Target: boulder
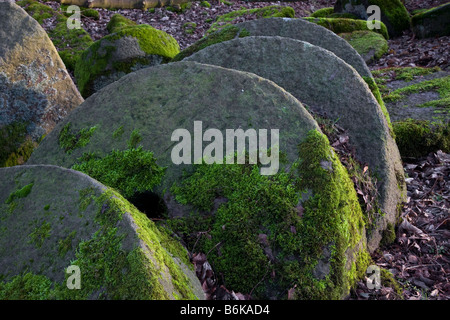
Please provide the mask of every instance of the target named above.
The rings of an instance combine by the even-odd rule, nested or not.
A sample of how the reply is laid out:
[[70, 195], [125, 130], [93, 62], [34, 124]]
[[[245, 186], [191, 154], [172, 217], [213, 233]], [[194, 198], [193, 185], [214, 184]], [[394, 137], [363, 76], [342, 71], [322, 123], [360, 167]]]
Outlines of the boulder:
[[408, 12], [403, 4], [400, 0], [337, 0], [334, 7], [334, 11], [337, 13], [350, 13], [355, 15], [359, 18], [365, 20], [369, 19], [369, 15], [367, 12], [367, 8], [372, 5], [375, 5], [379, 7], [381, 12], [381, 20], [386, 26], [391, 37], [400, 36], [404, 30], [410, 29], [411, 20]]
[[388, 42], [383, 36], [375, 32], [369, 31], [355, 31], [350, 33], [343, 33], [339, 35], [349, 43], [361, 56], [367, 64], [374, 62], [381, 58], [384, 54], [388, 52], [389, 47]]
[[0, 8], [0, 70], [0, 166], [20, 164], [24, 162], [40, 138], [51, 131], [55, 125], [83, 101], [50, 39], [40, 25], [21, 8], [14, 3], [2, 2]]
[[179, 46], [177, 42], [173, 37], [162, 31], [154, 28], [148, 25], [142, 25], [119, 28], [117, 32], [106, 36], [96, 42], [83, 52], [76, 64], [74, 74], [81, 93], [84, 97], [87, 97], [108, 84], [113, 82], [130, 72], [143, 68], [168, 62], [172, 58], [179, 53]]
[[[127, 75], [88, 98], [68, 119], [45, 138], [28, 163], [48, 163], [81, 169], [102, 182], [119, 174], [118, 180], [132, 185], [139, 176], [147, 174], [148, 169], [136, 162], [131, 175], [120, 173], [126, 164], [120, 153], [128, 155], [144, 150], [153, 152], [158, 166], [166, 168], [160, 185], [148, 190], [163, 199], [170, 218], [164, 222], [176, 231], [194, 233], [198, 227], [202, 232], [210, 230], [212, 237], [204, 236], [195, 246], [195, 251], [208, 253], [208, 260], [224, 277], [229, 289], [249, 293], [257, 286], [252, 293], [255, 298], [287, 298], [287, 290], [292, 289], [298, 299], [342, 298], [363, 274], [369, 261], [365, 243], [364, 220], [351, 180], [313, 118], [294, 97], [272, 82], [250, 73], [191, 62], [179, 62], [143, 69]], [[265, 164], [219, 164], [206, 164], [209, 157], [203, 153], [210, 145], [211, 138], [201, 138], [201, 133], [207, 129], [217, 129], [226, 137], [226, 129], [240, 129], [247, 131], [267, 129], [274, 138], [273, 129], [279, 129], [279, 143], [272, 144], [271, 152], [280, 151], [280, 170], [270, 175], [260, 174]], [[172, 136], [177, 129], [186, 129], [195, 148], [199, 138], [204, 164], [174, 163], [173, 152], [178, 140]], [[108, 166], [97, 168], [94, 162], [109, 159]], [[261, 279], [268, 271], [267, 266], [275, 272], [273, 278]], [[200, 137], [196, 132], [194, 121], [201, 121]], [[185, 153], [194, 161], [199, 159], [195, 151]], [[267, 242], [257, 242], [260, 233], [267, 234]], [[267, 151], [268, 146], [259, 146], [258, 155]], [[183, 224], [193, 217], [200, 217], [192, 223]], [[217, 254], [217, 248], [226, 254]], [[246, 279], [240, 284], [236, 279]]]
[[[47, 299], [51, 300], [84, 299], [204, 299], [204, 295], [186, 251], [163, 227], [158, 227], [119, 194], [80, 172], [55, 166], [42, 165], [32, 166], [26, 165], [0, 169], [0, 218], [2, 222], [0, 229], [0, 299]], [[76, 274], [80, 276], [79, 289], [70, 289], [68, 285], [77, 285]]]
[[358, 54], [348, 43], [334, 33], [314, 23], [308, 22], [302, 19], [274, 18], [267, 18], [248, 21], [224, 28], [200, 40], [196, 43], [182, 51], [174, 58], [174, 61], [181, 60], [190, 55], [210, 45], [229, 40], [249, 36], [277, 36], [290, 38], [305, 41], [328, 50], [332, 52], [355, 68], [362, 77], [372, 77], [371, 73], [361, 57]]
[[413, 30], [416, 36], [420, 38], [434, 37], [439, 36], [450, 36], [450, 3], [446, 3], [434, 8], [420, 12], [412, 17], [412, 22]]
[[369, 247], [371, 251], [376, 249], [381, 239], [381, 233], [388, 224], [395, 222], [398, 216], [397, 208], [405, 198], [405, 185], [403, 169], [398, 149], [390, 132], [387, 110], [381, 108], [365, 82], [354, 69], [335, 55], [324, 49], [306, 42], [282, 37], [247, 37], [216, 44], [199, 51], [184, 60], [195, 61], [254, 73], [265, 78], [273, 81], [288, 91], [314, 111], [319, 113], [336, 122], [348, 132], [350, 142], [356, 149], [356, 158], [363, 163], [368, 163], [370, 168], [379, 180], [379, 208], [386, 214], [377, 216], [373, 226], [374, 230], [368, 235]]

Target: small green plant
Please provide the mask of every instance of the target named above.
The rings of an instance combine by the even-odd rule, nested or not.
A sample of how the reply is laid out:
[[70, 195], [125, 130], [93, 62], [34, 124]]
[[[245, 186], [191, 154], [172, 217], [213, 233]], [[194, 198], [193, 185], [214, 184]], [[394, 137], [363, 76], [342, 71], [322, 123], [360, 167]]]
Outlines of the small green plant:
[[97, 128], [96, 126], [89, 128], [84, 128], [77, 132], [71, 132], [71, 124], [69, 121], [63, 128], [60, 132], [58, 138], [60, 147], [67, 153], [70, 154], [74, 150], [78, 148], [86, 146], [90, 141], [90, 139]]

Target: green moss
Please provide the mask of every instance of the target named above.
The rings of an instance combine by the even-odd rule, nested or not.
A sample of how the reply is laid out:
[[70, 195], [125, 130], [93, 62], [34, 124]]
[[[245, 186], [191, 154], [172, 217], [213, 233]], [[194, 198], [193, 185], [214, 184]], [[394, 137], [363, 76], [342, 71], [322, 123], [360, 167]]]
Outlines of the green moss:
[[339, 34], [343, 38], [362, 56], [364, 56], [373, 51], [374, 53], [374, 60], [378, 60], [386, 53], [387, 53], [389, 48], [388, 43], [381, 34], [371, 31], [354, 31], [356, 32]]
[[340, 18], [319, 18], [307, 17], [302, 19], [304, 19], [310, 22], [315, 23], [328, 29], [332, 31], [337, 34], [344, 33], [350, 33], [356, 31], [374, 31], [381, 34], [387, 41], [389, 38], [388, 32], [384, 23], [380, 22], [382, 28], [378, 29], [370, 30], [367, 26], [367, 22], [363, 20], [350, 19]]
[[118, 139], [123, 135], [124, 131], [124, 127], [122, 124], [120, 127], [113, 132], [113, 137], [114, 139]]
[[328, 8], [323, 8], [319, 9], [310, 15], [310, 17], [318, 18], [322, 18], [327, 17], [332, 14], [334, 13], [334, 7], [326, 7]]
[[405, 158], [411, 157], [416, 158], [427, 155], [428, 153], [440, 150], [444, 152], [450, 152], [450, 123], [435, 122], [419, 120], [407, 119], [403, 121], [394, 122], [394, 129], [396, 136], [396, 140], [401, 156]]
[[293, 8], [286, 6], [282, 6], [274, 5], [261, 8], [249, 9], [244, 9], [233, 11], [223, 15], [217, 17], [216, 20], [208, 30], [206, 33], [207, 35], [212, 33], [228, 25], [232, 24], [233, 21], [240, 17], [245, 16], [255, 16], [258, 18], [281, 17], [295, 18], [295, 11]]
[[381, 275], [380, 273], [381, 279], [381, 283], [384, 287], [388, 287], [394, 289], [394, 291], [397, 295], [398, 297], [402, 299], [403, 295], [403, 289], [401, 285], [395, 279], [391, 272], [383, 268], [381, 268]]
[[179, 53], [179, 46], [176, 40], [166, 33], [162, 31], [145, 24], [136, 26], [121, 28], [114, 33], [104, 37], [101, 40], [97, 41], [86, 50], [77, 61], [74, 74], [81, 94], [86, 97], [92, 94], [92, 84], [95, 79], [103, 75], [108, 76], [113, 70], [128, 73], [132, 71], [132, 67], [138, 63], [148, 64], [148, 58], [137, 58], [126, 61], [111, 61], [113, 53], [116, 49], [114, 42], [123, 37], [133, 37], [137, 39], [140, 49], [148, 55], [157, 55], [163, 57], [163, 63], [168, 62]]
[[0, 281], [0, 300], [42, 300], [51, 299], [53, 291], [52, 288], [52, 283], [47, 277], [40, 275], [35, 275], [31, 273], [27, 273], [22, 275], [18, 275], [12, 278], [11, 281], [7, 282]]
[[207, 1], [201, 1], [200, 4], [203, 8], [204, 7], [210, 8], [211, 6], [211, 4]]
[[333, 13], [326, 17], [329, 18], [340, 18], [353, 19], [357, 19], [359, 18], [355, 15], [350, 13]]
[[99, 12], [97, 10], [88, 8], [82, 8], [81, 13], [81, 15], [86, 17], [93, 18], [95, 20], [99, 20], [100, 16]]
[[418, 67], [391, 67], [393, 68], [388, 68], [373, 70], [372, 73], [376, 79], [383, 78], [386, 74], [393, 73], [394, 80], [400, 80], [409, 82], [413, 80], [417, 77], [432, 74], [441, 70], [439, 67], [428, 68]]
[[211, 45], [234, 39], [234, 38], [239, 37], [245, 37], [251, 35], [247, 30], [238, 28], [237, 26], [229, 25], [201, 39], [192, 45], [182, 51], [173, 58], [172, 62], [180, 61], [189, 56]]
[[22, 164], [28, 160], [37, 143], [34, 143], [28, 135], [27, 130], [28, 122], [20, 121], [15, 121], [0, 128], [0, 167], [7, 167]]
[[89, 128], [84, 128], [79, 131], [75, 133], [71, 131], [71, 123], [69, 122], [62, 128], [59, 134], [58, 139], [60, 147], [67, 153], [70, 155], [73, 150], [86, 146], [90, 141], [90, 139], [97, 128], [96, 126]]
[[113, 33], [118, 31], [122, 28], [127, 27], [134, 26], [138, 25], [134, 21], [130, 20], [119, 14], [114, 14], [111, 18], [107, 25], [107, 29], [109, 33]]
[[382, 237], [381, 242], [380, 240], [380, 245], [384, 247], [394, 243], [394, 242], [396, 238], [395, 228], [393, 224], [392, 223], [388, 223], [385, 230], [383, 230]]
[[33, 183], [29, 183], [31, 184], [26, 185], [23, 187], [19, 189], [18, 189], [10, 194], [5, 202], [6, 204], [10, 204], [17, 199], [19, 199], [27, 197], [31, 191], [33, 186]]
[[25, 7], [25, 11], [30, 14], [33, 18], [41, 24], [45, 21], [43, 20], [53, 17], [54, 13], [55, 13], [53, 9], [50, 7], [40, 3], [36, 1], [19, 1], [16, 3], [20, 6]]
[[44, 242], [50, 235], [51, 230], [51, 226], [49, 222], [43, 222], [40, 226], [35, 228], [33, 232], [29, 234], [29, 239], [30, 237], [29, 243], [30, 243], [34, 244], [37, 248], [41, 248]]
[[183, 25], [182, 27], [184, 31], [186, 34], [193, 34], [197, 26], [197, 24], [193, 22], [188, 22], [184, 24]]
[[382, 12], [387, 18], [390, 24], [395, 31], [394, 34], [400, 34], [404, 30], [410, 29], [411, 21], [410, 16], [407, 10], [403, 4], [400, 0], [369, 0], [369, 5], [376, 5], [380, 7]]
[[144, 151], [141, 147], [137, 148], [133, 148], [123, 151], [114, 150], [109, 154], [103, 157], [99, 157], [94, 154], [84, 154], [72, 168], [85, 173], [95, 179], [106, 185], [116, 189], [128, 198], [137, 192], [141, 192], [150, 190], [161, 182], [165, 169], [158, 166], [152, 152]]
[[[348, 248], [354, 248], [359, 242], [364, 231], [364, 219], [350, 179], [329, 145], [327, 138], [317, 131], [311, 131], [306, 139], [299, 147], [299, 159], [289, 172], [281, 172], [273, 176], [260, 176], [258, 165], [198, 165], [193, 173], [170, 189], [179, 203], [191, 205], [199, 211], [188, 217], [175, 220], [169, 223], [173, 229], [180, 232], [190, 248], [195, 247], [195, 252], [205, 252], [216, 273], [222, 275], [228, 288], [242, 292], [251, 292], [257, 298], [267, 298], [267, 287], [283, 293], [280, 298], [286, 298], [285, 293], [296, 284], [298, 299], [339, 299], [350, 286], [354, 285], [356, 264], [354, 270], [347, 270], [345, 254]], [[331, 251], [330, 273], [323, 279], [313, 277], [313, 272], [326, 247]], [[258, 237], [263, 234], [267, 236], [267, 244], [262, 244]], [[277, 275], [274, 280], [264, 276], [273, 272]], [[215, 206], [215, 199], [222, 199], [220, 207]], [[363, 250], [356, 253], [355, 259], [364, 254]], [[266, 253], [269, 247], [273, 258]], [[215, 210], [213, 215], [204, 214]]]
[[413, 85], [401, 88], [393, 91], [384, 97], [385, 102], [395, 102], [402, 99], [406, 96], [415, 93], [425, 92], [432, 91], [439, 93], [440, 99], [421, 105], [419, 106], [426, 107], [435, 106], [446, 107], [446, 108], [450, 107], [450, 76], [435, 79], [421, 82]]

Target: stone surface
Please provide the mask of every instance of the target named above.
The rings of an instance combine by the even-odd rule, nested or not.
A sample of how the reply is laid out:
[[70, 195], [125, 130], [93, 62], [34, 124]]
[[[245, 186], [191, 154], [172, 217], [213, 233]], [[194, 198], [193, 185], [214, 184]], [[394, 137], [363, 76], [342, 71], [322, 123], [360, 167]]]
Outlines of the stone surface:
[[141, 25], [122, 28], [119, 28], [117, 32], [104, 37], [96, 42], [83, 52], [75, 67], [75, 77], [81, 93], [85, 98], [107, 85], [117, 80], [126, 74], [139, 69], [156, 65], [167, 62], [172, 58], [179, 53], [179, 45], [173, 37], [162, 31], [154, 28], [148, 25]]
[[372, 12], [367, 13], [367, 8], [372, 5], [375, 5], [379, 7], [381, 11], [381, 21], [387, 26], [390, 36], [393, 37], [400, 36], [404, 30], [410, 29], [410, 19], [409, 14], [402, 2], [399, 0], [337, 0], [334, 7], [334, 11], [337, 13], [350, 13], [355, 15], [361, 19], [366, 20], [374, 13]]
[[383, 36], [375, 32], [369, 31], [356, 31], [351, 33], [346, 33], [338, 34], [344, 39], [359, 53], [366, 63], [376, 62], [379, 58], [389, 50], [388, 42]]
[[412, 24], [414, 33], [420, 38], [423, 38], [439, 36], [446, 36], [450, 35], [450, 3], [447, 3], [440, 6], [421, 12], [417, 14], [412, 17]]
[[[181, 52], [175, 59], [183, 58], [199, 50], [206, 45], [208, 45], [208, 39], [212, 40], [217, 37], [221, 37], [220, 42], [239, 37], [250, 36], [277, 36], [291, 38], [308, 42], [321, 47], [332, 52], [355, 68], [361, 76], [372, 77], [369, 69], [362, 59], [358, 54], [348, 43], [331, 31], [314, 23], [308, 22], [302, 19], [276, 18], [268, 18], [249, 21], [233, 25], [233, 29], [229, 30], [228, 34], [220, 35], [220, 30], [214, 35], [205, 38], [193, 45], [196, 49], [190, 48]], [[215, 41], [210, 44], [218, 43]]]
[[[25, 128], [20, 134], [22, 141], [12, 142], [11, 150], [1, 150], [2, 157], [0, 165], [4, 165], [8, 158], [8, 154], [14, 152], [14, 147], [19, 147], [25, 136], [30, 137], [35, 143], [42, 136], [50, 132], [54, 126], [83, 101], [78, 91], [70, 77], [54, 46], [41, 26], [22, 9], [13, 3], [1, 2], [0, 8], [0, 129], [13, 127], [17, 124], [23, 124]], [[11, 140], [12, 135], [8, 136], [9, 128], [1, 133], [3, 138]]]
[[[9, 299], [44, 299], [204, 299], [203, 291], [187, 256], [187, 251], [165, 231], [156, 227], [147, 217], [129, 204], [126, 200], [95, 180], [77, 171], [54, 166], [41, 165], [33, 166], [24, 165], [0, 169], [0, 278], [0, 298]], [[72, 265], [78, 266], [80, 273], [80, 290], [67, 290], [68, 275], [65, 269]], [[8, 290], [15, 276], [25, 275], [34, 277], [35, 282]]]
[[353, 68], [335, 55], [326, 50], [302, 41], [279, 37], [246, 37], [212, 45], [185, 59], [254, 73], [265, 78], [273, 81], [291, 93], [303, 103], [315, 111], [325, 115], [347, 130], [351, 143], [356, 149], [356, 156], [362, 163], [368, 163], [370, 168], [379, 178], [379, 205], [381, 210], [386, 213], [376, 224], [376, 230], [368, 236], [369, 249], [373, 251], [377, 247], [381, 237], [381, 232], [386, 226], [387, 222], [395, 222], [397, 215], [397, 207], [405, 198], [405, 186], [403, 170], [398, 149], [390, 133], [388, 123], [380, 106], [364, 81]]
[[[272, 184], [274, 198], [262, 196], [267, 190], [257, 193], [278, 210], [281, 218], [273, 220], [273, 211], [267, 216], [262, 213], [258, 217], [263, 225], [271, 224], [285, 236], [289, 238], [298, 233], [298, 238], [282, 252], [291, 252], [288, 258], [279, 251], [277, 243], [270, 237], [270, 248], [264, 248], [250, 240], [258, 238], [253, 228], [246, 229], [244, 234], [251, 233], [249, 238], [239, 231], [237, 240], [225, 243], [220, 249], [229, 252], [248, 249], [247, 260], [234, 261], [233, 255], [219, 258], [212, 252], [212, 263], [220, 263], [225, 273], [226, 265], [237, 263], [244, 267], [223, 276], [228, 279], [247, 277], [246, 268], [259, 263], [265, 273], [265, 266], [272, 263], [270, 259], [277, 257], [277, 265], [285, 267], [291, 264], [293, 258], [299, 266], [290, 273], [291, 279], [310, 279], [298, 284], [299, 288], [313, 278], [310, 261], [317, 259], [328, 265], [335, 278], [325, 280], [330, 289], [325, 295], [331, 298], [340, 298], [348, 293], [348, 288], [354, 284], [356, 266], [365, 269], [357, 260], [366, 253], [366, 241], [362, 213], [351, 181], [316, 122], [296, 98], [272, 82], [250, 73], [191, 62], [179, 62], [143, 69], [127, 75], [91, 96], [58, 127], [46, 137], [32, 156], [29, 163], [46, 163], [72, 167], [84, 153], [93, 152], [100, 158], [114, 150], [126, 150], [133, 132], [139, 131], [139, 143], [145, 149], [153, 152], [159, 165], [167, 167], [162, 184], [152, 191], [164, 199], [170, 218], [182, 218], [198, 208], [192, 203], [186, 202], [173, 186], [186, 180], [198, 168], [190, 164], [173, 165], [171, 154], [177, 143], [170, 140], [175, 129], [188, 129], [194, 141], [194, 121], [202, 121], [203, 133], [207, 129], [218, 129], [223, 135], [225, 144], [225, 129], [279, 129], [279, 149], [285, 160], [280, 166], [280, 172], [292, 167], [293, 162], [301, 163], [305, 168], [293, 170], [302, 185], [290, 184], [285, 180]], [[59, 136], [69, 122], [73, 131], [96, 127], [87, 144], [74, 149], [69, 155], [60, 145]], [[278, 277], [269, 284], [260, 286], [254, 293], [257, 297], [269, 297], [286, 298], [287, 286], [293, 286], [282, 277]], [[248, 207], [252, 193], [246, 188], [260, 188], [260, 184], [237, 184], [234, 178], [227, 182], [234, 184], [233, 190], [247, 197], [245, 202]], [[244, 170], [236, 178], [249, 179], [249, 166], [225, 164], [218, 170], [228, 176], [227, 170]], [[234, 228], [223, 228], [217, 223], [205, 228], [213, 230], [214, 238], [229, 237]], [[228, 205], [240, 206], [240, 199], [221, 201], [220, 196], [214, 203], [215, 210], [223, 212]], [[254, 272], [246, 286], [236, 284], [231, 290], [250, 289], [260, 280], [259, 273]], [[245, 216], [232, 215], [232, 219], [248, 219], [256, 210], [251, 206], [238, 211]], [[331, 228], [330, 220], [342, 222], [346, 227], [336, 227], [324, 237], [317, 237], [315, 233], [325, 233], [324, 228]], [[334, 243], [338, 249], [329, 256], [322, 256], [322, 247]], [[299, 200], [304, 206], [304, 222], [294, 209]], [[254, 178], [258, 181], [269, 181], [281, 178], [260, 175], [257, 170]], [[294, 199], [280, 195], [297, 189]], [[195, 190], [200, 198], [206, 194], [199, 189], [206, 184], [202, 183]], [[219, 181], [220, 174], [208, 179], [208, 183]], [[239, 222], [239, 226], [245, 228], [253, 222]], [[301, 290], [300, 297], [307, 298], [309, 293]], [[318, 297], [321, 293], [315, 290], [310, 297]], [[230, 190], [225, 180], [220, 187]], [[321, 169], [323, 162], [330, 171]], [[205, 165], [206, 169], [213, 169], [218, 167]], [[299, 193], [310, 191], [303, 198]], [[325, 206], [316, 207], [316, 200]], [[201, 149], [210, 144], [204, 141]], [[285, 224], [292, 220], [291, 226]], [[239, 245], [248, 241], [245, 246]]]

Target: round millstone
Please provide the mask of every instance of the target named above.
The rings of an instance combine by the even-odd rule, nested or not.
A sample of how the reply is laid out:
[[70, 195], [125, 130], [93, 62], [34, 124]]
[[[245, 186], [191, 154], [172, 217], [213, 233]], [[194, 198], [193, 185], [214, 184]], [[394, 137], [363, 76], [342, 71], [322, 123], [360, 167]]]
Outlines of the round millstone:
[[[302, 19], [284, 18], [267, 18], [242, 22], [244, 23], [234, 24], [231, 28], [239, 29], [236, 33], [238, 37], [255, 36], [279, 36], [308, 42], [312, 44], [323, 48], [332, 52], [355, 68], [362, 77], [372, 77], [371, 73], [364, 61], [355, 49], [344, 40], [333, 32], [321, 26]], [[208, 43], [208, 39], [215, 39], [214, 34], [204, 38], [198, 42], [199, 44]], [[190, 48], [188, 50], [182, 51], [180, 56], [187, 54]], [[220, 30], [216, 32], [217, 36], [225, 31]]]
[[381, 239], [381, 232], [388, 222], [393, 223], [397, 216], [397, 208], [404, 198], [404, 176], [399, 151], [390, 133], [388, 122], [381, 108], [366, 83], [352, 67], [331, 52], [307, 42], [281, 37], [246, 37], [228, 41], [210, 46], [188, 57], [183, 61], [195, 61], [253, 73], [273, 81], [291, 93], [300, 101], [315, 111], [336, 122], [348, 132], [350, 142], [356, 149], [356, 156], [362, 163], [368, 163], [370, 167], [379, 178], [379, 206], [386, 215], [380, 218], [375, 231], [368, 237], [371, 244], [370, 248], [374, 251]]
[[[5, 299], [98, 299], [203, 299], [204, 295], [199, 282], [188, 259], [187, 251], [177, 242], [119, 195], [81, 172], [50, 165], [23, 166], [0, 168], [0, 278], [0, 298]], [[66, 284], [77, 286], [70, 290]], [[79, 275], [79, 283], [74, 277]]]

